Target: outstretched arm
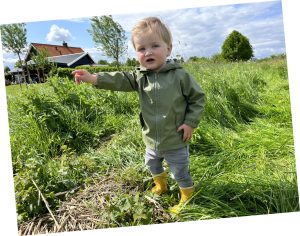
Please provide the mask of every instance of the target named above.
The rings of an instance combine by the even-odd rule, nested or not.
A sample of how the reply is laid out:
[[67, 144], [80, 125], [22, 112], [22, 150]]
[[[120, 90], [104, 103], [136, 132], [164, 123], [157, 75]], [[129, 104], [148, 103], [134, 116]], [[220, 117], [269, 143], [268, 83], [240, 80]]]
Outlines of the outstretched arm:
[[137, 90], [137, 82], [136, 84], [134, 73], [126, 72], [100, 72], [96, 74], [92, 74], [88, 72], [89, 71], [82, 69], [78, 69], [80, 70], [75, 70], [71, 73], [74, 75], [74, 79], [76, 83], [76, 84], [80, 84], [81, 81], [93, 84], [95, 86], [100, 89], [103, 89], [115, 91], [124, 91], [128, 92]]

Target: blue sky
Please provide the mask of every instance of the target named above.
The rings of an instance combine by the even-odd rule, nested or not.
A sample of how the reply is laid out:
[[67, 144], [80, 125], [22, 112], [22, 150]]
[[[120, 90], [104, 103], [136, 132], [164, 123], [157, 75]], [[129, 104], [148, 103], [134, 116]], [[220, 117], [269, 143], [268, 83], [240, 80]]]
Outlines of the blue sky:
[[[171, 56], [175, 57], [178, 54], [187, 59], [192, 56], [209, 57], [221, 51], [221, 47], [227, 35], [234, 30], [237, 30], [248, 38], [254, 50], [255, 57], [260, 58], [267, 57], [274, 54], [285, 53], [284, 30], [281, 1], [274, 1], [217, 6], [213, 6], [197, 8], [189, 8], [174, 10], [166, 10], [153, 12], [113, 15], [114, 20], [121, 24], [128, 37], [128, 52], [123, 59], [136, 57], [130, 41], [130, 32], [133, 26], [138, 20], [151, 15], [160, 17], [169, 27], [173, 35], [173, 52]], [[81, 18], [61, 20], [26, 22], [27, 34], [27, 42], [54, 44], [60, 44], [65, 41], [71, 46], [80, 47], [89, 53], [95, 60], [104, 59], [111, 60], [105, 57], [104, 53], [96, 48], [91, 36], [87, 31], [90, 27], [90, 18], [93, 16], [85, 16]], [[4, 66], [9, 66], [11, 69], [18, 57], [4, 50], [3, 54]]]

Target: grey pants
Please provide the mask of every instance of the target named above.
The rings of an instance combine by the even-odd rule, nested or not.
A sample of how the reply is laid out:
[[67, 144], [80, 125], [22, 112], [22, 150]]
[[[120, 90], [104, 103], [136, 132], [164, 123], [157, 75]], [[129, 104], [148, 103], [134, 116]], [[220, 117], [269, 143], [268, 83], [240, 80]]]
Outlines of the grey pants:
[[146, 149], [145, 159], [145, 163], [148, 168], [153, 176], [160, 174], [164, 171], [162, 163], [164, 159], [169, 167], [172, 173], [180, 188], [185, 188], [192, 187], [193, 185], [192, 179], [189, 172], [189, 150], [187, 145], [186, 147], [178, 149], [171, 150], [165, 151], [157, 151], [147, 148]]

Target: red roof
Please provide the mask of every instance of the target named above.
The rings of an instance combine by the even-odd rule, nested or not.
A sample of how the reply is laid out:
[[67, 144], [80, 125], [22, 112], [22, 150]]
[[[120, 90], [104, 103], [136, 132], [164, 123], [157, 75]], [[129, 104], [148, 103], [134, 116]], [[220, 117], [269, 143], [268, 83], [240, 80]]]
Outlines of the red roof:
[[82, 48], [76, 47], [70, 47], [66, 44], [64, 45], [55, 45], [36, 43], [31, 43], [32, 46], [38, 51], [43, 50], [41, 49], [46, 49], [50, 57], [57, 56], [65, 55], [70, 54], [80, 53], [84, 52]]

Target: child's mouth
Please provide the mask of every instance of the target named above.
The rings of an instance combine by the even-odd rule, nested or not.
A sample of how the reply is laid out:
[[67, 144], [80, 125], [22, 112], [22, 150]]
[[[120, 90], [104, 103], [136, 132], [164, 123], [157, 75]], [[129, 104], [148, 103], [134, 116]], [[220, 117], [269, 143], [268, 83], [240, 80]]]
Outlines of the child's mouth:
[[145, 61], [148, 63], [151, 62], [149, 63], [156, 61], [152, 58], [150, 58]]

